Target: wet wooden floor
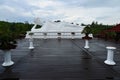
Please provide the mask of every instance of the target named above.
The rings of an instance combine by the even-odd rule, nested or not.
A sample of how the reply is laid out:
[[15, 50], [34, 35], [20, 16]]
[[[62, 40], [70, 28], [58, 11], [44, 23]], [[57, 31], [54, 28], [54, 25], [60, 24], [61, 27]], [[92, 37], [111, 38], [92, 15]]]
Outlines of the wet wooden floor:
[[[21, 54], [27, 54], [23, 56], [25, 57], [21, 57], [20, 60], [17, 61], [15, 65], [10, 68], [4, 69], [1, 70], [0, 77], [1, 80], [120, 80], [119, 74], [115, 73], [114, 70], [111, 70], [97, 60], [95, 56], [92, 56], [87, 52], [81, 48], [83, 46], [79, 44], [81, 40], [59, 40], [55, 39], [51, 40], [40, 40], [36, 39], [34, 43], [35, 47], [35, 48], [33, 51], [27, 50], [26, 51], [28, 44], [27, 40], [23, 41], [25, 46], [24, 45], [24, 49], [21, 42], [20, 46], [19, 44], [17, 50], [13, 50], [14, 59], [12, 60], [16, 60], [18, 56], [18, 59], [20, 55]], [[16, 56], [15, 54], [16, 52]], [[17, 54], [18, 52], [18, 55]]]

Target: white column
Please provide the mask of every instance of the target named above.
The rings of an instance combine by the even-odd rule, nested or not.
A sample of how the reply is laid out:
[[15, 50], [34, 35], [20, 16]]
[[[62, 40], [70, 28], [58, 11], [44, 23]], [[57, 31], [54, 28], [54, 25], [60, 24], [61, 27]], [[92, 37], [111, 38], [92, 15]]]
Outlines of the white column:
[[74, 36], [72, 33], [72, 39], [74, 39], [75, 34]]
[[29, 49], [34, 49], [33, 43], [33, 39], [34, 38], [30, 37], [29, 42]]
[[88, 49], [89, 47], [89, 40], [85, 39], [85, 44], [84, 48]]
[[61, 39], [61, 33], [58, 33], [58, 39]]
[[44, 39], [47, 39], [47, 33], [43, 33]]
[[47, 39], [46, 36], [47, 35], [44, 35], [44, 39]]
[[104, 61], [105, 64], [111, 65], [115, 65], [116, 64], [113, 59], [114, 55], [114, 50], [117, 48], [115, 47], [106, 47], [107, 51], [107, 60]]
[[14, 64], [14, 63], [11, 59], [11, 52], [9, 51], [4, 51], [4, 61], [2, 65], [3, 66], [10, 66]]

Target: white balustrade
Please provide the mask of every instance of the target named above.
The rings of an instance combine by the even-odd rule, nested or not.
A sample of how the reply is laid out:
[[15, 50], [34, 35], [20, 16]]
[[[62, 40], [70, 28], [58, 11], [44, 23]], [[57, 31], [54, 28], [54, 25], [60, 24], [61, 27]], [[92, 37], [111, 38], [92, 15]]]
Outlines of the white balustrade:
[[[45, 39], [50, 38], [57, 38], [70, 39], [80, 39], [85, 35], [80, 33], [82, 32], [31, 32], [35, 34], [31, 37], [36, 38], [41, 38]], [[26, 38], [30, 38], [30, 34], [29, 36], [30, 30], [28, 33], [27, 31]], [[92, 36], [93, 35], [89, 36], [92, 37]], [[61, 34], [58, 34], [59, 33]]]

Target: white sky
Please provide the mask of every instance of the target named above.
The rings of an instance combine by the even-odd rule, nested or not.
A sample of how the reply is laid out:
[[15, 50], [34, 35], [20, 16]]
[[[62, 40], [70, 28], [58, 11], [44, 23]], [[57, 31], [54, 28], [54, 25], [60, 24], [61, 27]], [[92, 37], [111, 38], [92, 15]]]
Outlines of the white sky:
[[22, 22], [26, 21], [33, 22], [33, 19], [36, 17], [38, 17], [42, 19], [43, 20], [49, 20], [53, 21], [56, 20], [60, 20], [70, 22], [83, 23], [87, 23], [87, 24], [92, 22], [93, 21], [98, 21], [98, 23], [109, 24], [113, 24], [120, 23], [120, 0], [0, 0], [0, 20], [14, 21], [18, 22]]

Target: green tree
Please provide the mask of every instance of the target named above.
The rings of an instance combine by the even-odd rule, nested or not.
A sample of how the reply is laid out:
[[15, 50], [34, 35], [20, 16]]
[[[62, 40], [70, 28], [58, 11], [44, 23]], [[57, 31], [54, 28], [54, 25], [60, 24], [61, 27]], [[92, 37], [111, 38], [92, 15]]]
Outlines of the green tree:
[[87, 37], [91, 32], [92, 34], [91, 28], [88, 26], [87, 26], [83, 29], [82, 33], [84, 33]]

